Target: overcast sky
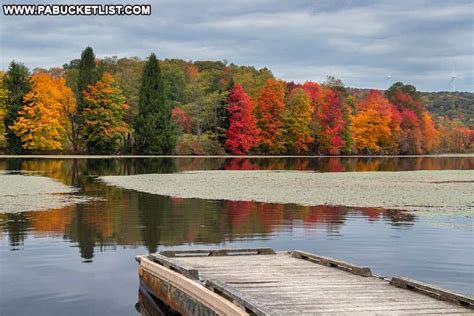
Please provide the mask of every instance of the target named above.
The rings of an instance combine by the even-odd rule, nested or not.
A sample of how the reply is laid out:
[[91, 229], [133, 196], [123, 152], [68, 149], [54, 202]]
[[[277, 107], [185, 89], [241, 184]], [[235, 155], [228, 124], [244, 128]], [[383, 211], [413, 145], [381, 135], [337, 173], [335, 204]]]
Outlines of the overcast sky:
[[[187, 60], [227, 60], [234, 63], [270, 68], [277, 77], [300, 82], [307, 80], [323, 81], [328, 74], [340, 78], [347, 86], [360, 87], [386, 88], [388, 83], [387, 75], [391, 74], [392, 80], [413, 84], [421, 91], [450, 90], [449, 83], [453, 65], [458, 76], [464, 78], [456, 83], [457, 91], [474, 91], [474, 1], [418, 0], [377, 1], [322, 0], [172, 0], [158, 1], [142, 0], [137, 3], [152, 3], [152, 15], [139, 17], [47, 17], [0, 16], [1, 48], [1, 68], [6, 69], [11, 60], [21, 61], [31, 68], [59, 66], [79, 56], [84, 47], [92, 46], [98, 57], [109, 56], [127, 57], [132, 56], [146, 57], [153, 51], [161, 58], [181, 58]], [[41, 1], [5, 0], [1, 3], [81, 3], [81, 1]], [[137, 0], [100, 1], [86, 0], [85, 3], [133, 3]]]

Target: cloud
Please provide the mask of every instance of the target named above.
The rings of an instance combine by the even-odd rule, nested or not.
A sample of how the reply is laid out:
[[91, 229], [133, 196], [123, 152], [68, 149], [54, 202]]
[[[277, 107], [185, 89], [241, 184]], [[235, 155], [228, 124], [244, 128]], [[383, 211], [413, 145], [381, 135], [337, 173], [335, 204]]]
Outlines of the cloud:
[[[161, 58], [228, 60], [235, 63], [269, 68], [282, 79], [299, 81], [322, 80], [329, 74], [340, 77], [348, 86], [386, 88], [386, 74], [391, 73], [394, 79], [414, 84], [421, 90], [446, 90], [452, 65], [464, 80], [459, 82], [458, 89], [473, 91], [474, 84], [473, 63], [474, 4], [467, 0], [445, 2], [441, 0], [399, 1], [303, 0], [299, 1], [285, 0], [276, 1], [266, 0], [196, 0], [192, 1], [163, 0], [152, 2], [152, 16], [134, 17], [1, 17], [1, 67], [5, 69], [11, 59], [25, 62], [30, 68], [61, 65], [78, 56], [85, 46], [91, 45], [99, 57], [114, 55], [146, 57], [153, 50]], [[129, 3], [146, 3], [147, 1], [134, 0]]]

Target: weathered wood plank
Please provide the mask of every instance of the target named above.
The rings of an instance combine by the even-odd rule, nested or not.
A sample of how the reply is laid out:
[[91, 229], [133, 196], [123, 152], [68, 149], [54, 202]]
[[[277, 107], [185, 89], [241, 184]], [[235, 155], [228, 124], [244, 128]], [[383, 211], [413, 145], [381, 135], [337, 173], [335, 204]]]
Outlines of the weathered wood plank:
[[297, 250], [291, 252], [292, 257], [312, 261], [324, 265], [331, 267], [333, 267], [347, 271], [361, 276], [368, 277], [372, 276], [372, 272], [371, 272], [370, 268], [358, 266], [334, 259], [316, 255], [302, 251]]
[[161, 265], [166, 267], [174, 271], [176, 271], [189, 278], [193, 280], [199, 280], [199, 274], [198, 270], [190, 268], [187, 268], [177, 264], [166, 257], [158, 254], [151, 254], [149, 255], [148, 256], [148, 260], [149, 259], [160, 264]]
[[[151, 289], [155, 295], [170, 305], [176, 310], [183, 314], [190, 315], [210, 315], [209, 310], [214, 312], [218, 315], [228, 315], [243, 316], [248, 315], [247, 313], [221, 296], [211, 291], [197, 282], [180, 274], [155, 263], [149, 259], [142, 258], [140, 262], [139, 273], [147, 288]], [[186, 294], [187, 297], [183, 297], [182, 293]], [[180, 304], [175, 300], [181, 300]]]
[[270, 248], [237, 248], [235, 249], [222, 249], [200, 250], [171, 250], [161, 251], [160, 254], [167, 257], [183, 257], [194, 256], [192, 257], [201, 256], [226, 256], [249, 255], [264, 255], [275, 254], [274, 250]]
[[238, 305], [242, 307], [253, 314], [261, 316], [270, 314], [272, 312], [258, 305], [262, 305], [251, 297], [247, 296], [243, 293], [236, 289], [231, 287], [224, 283], [217, 280], [206, 280], [205, 285], [206, 287], [211, 289], [215, 292], [223, 296]]
[[369, 268], [357, 266], [344, 262], [299, 251], [291, 252], [279, 252], [272, 255], [261, 255], [240, 253], [232, 254], [221, 252], [211, 256], [209, 250], [188, 253], [167, 257], [167, 263], [183, 269], [184, 273], [195, 270], [201, 282], [207, 287], [244, 309], [249, 313], [259, 315], [292, 314], [296, 312], [300, 315], [321, 313], [328, 314], [382, 314], [431, 313], [437, 312], [446, 313], [469, 313], [469, 309], [425, 295], [419, 292], [391, 286], [387, 280], [373, 276]]
[[395, 277], [391, 279], [390, 284], [397, 287], [412, 290], [417, 291], [430, 296], [440, 299], [450, 301], [462, 306], [468, 307], [474, 309], [474, 299], [461, 294], [446, 290], [442, 289], [417, 281], [405, 278]]

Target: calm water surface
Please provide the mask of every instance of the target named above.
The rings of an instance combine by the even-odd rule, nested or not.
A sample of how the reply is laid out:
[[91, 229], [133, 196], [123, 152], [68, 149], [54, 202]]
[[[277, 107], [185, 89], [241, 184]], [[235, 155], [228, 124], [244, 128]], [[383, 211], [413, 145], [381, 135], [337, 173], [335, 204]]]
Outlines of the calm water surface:
[[51, 210], [0, 215], [0, 315], [130, 315], [137, 314], [135, 307], [138, 289], [137, 265], [133, 256], [173, 247], [193, 248], [220, 247], [271, 247], [277, 250], [300, 249], [370, 267], [376, 273], [386, 276], [402, 275], [474, 296], [474, 237], [472, 216], [464, 214], [445, 215], [430, 215], [378, 209], [319, 206], [315, 207], [247, 202], [214, 201], [165, 197], [109, 187], [95, 179], [102, 175], [127, 175], [143, 173], [165, 173], [189, 170], [222, 169], [308, 170], [321, 172], [474, 169], [474, 157], [418, 157], [409, 158], [224, 159], [220, 158], [138, 159], [0, 159], [0, 170], [44, 175], [76, 187], [82, 195], [100, 197], [100, 201]]

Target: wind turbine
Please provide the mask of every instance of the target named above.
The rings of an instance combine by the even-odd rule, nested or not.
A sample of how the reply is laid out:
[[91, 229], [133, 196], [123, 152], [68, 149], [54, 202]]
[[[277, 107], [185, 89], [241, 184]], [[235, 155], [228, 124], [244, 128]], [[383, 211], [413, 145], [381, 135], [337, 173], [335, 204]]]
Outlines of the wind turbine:
[[456, 90], [455, 84], [456, 80], [464, 80], [460, 77], [456, 76], [455, 69], [454, 71], [454, 67], [452, 64], [452, 72], [451, 79], [449, 83], [449, 85], [452, 85], [452, 92], [455, 92]]

